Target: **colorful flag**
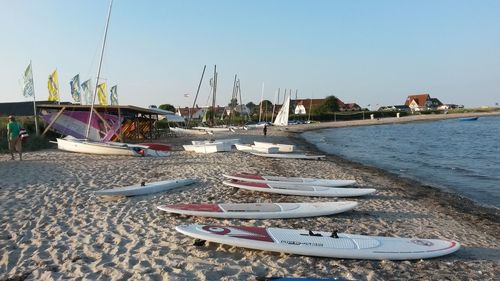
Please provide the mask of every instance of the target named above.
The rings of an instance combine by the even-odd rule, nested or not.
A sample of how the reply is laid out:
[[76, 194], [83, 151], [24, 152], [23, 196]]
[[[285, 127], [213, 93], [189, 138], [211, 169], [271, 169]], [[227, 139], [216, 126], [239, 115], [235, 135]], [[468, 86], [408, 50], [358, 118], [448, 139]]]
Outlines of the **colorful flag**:
[[48, 83], [48, 90], [49, 94], [48, 101], [59, 101], [59, 91], [57, 74], [57, 70], [53, 70], [55, 71], [50, 75], [49, 74]]
[[117, 87], [117, 85], [116, 84], [115, 86], [113, 86], [110, 90], [110, 101], [111, 105], [118, 105]]
[[102, 83], [97, 86], [97, 92], [99, 103], [99, 105], [103, 105], [106, 106], [107, 104], [106, 87], [106, 83]]
[[91, 105], [93, 102], [92, 98], [93, 96], [91, 90], [92, 92], [92, 90], [91, 79], [87, 80], [81, 84], [81, 88], [83, 92], [83, 101], [85, 101], [87, 105]]
[[71, 94], [73, 98], [76, 103], [81, 103], [80, 83], [79, 80], [79, 74], [77, 74], [70, 82], [70, 86]]
[[31, 61], [30, 63], [26, 69], [23, 76], [24, 80], [23, 89], [23, 93], [24, 97], [30, 97], [34, 95], [33, 77], [32, 70]]

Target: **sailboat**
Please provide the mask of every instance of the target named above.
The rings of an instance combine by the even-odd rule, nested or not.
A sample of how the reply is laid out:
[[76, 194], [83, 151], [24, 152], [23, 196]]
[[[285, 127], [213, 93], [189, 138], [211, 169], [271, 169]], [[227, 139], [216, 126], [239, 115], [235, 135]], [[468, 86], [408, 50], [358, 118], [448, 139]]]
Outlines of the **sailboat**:
[[284, 102], [273, 123], [273, 125], [278, 126], [288, 126], [289, 111], [290, 99], [291, 99], [290, 95], [290, 93], [286, 99], [285, 97], [285, 102]]
[[[91, 130], [92, 120], [94, 113], [94, 104], [97, 93], [104, 51], [111, 12], [112, 8], [113, 0], [110, 1], [110, 2], [107, 20], [101, 52], [100, 60], [98, 69], [97, 78], [93, 99], [91, 105], [91, 109], [89, 113], [89, 118], [87, 123], [86, 138], [84, 139], [78, 139], [71, 136], [68, 136], [64, 138], [57, 138], [58, 149], [71, 152], [107, 155], [143, 156], [168, 156], [167, 152], [161, 152], [148, 148], [148, 146], [123, 143], [105, 142], [94, 141], [90, 139], [89, 136]], [[119, 123], [122, 120], [118, 120]]]

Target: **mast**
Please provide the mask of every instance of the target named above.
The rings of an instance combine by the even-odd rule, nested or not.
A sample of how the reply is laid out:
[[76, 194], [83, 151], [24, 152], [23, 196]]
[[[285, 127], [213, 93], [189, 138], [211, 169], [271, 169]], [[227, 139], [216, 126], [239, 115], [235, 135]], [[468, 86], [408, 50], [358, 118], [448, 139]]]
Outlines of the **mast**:
[[[199, 94], [200, 89], [204, 75], [206, 67], [206, 65], [204, 65], [204, 66], [200, 80], [197, 90], [195, 98], [193, 102], [192, 108], [193, 110], [198, 96]], [[189, 115], [188, 124], [190, 124], [192, 117], [192, 113], [190, 109], [189, 111]]]
[[310, 98], [310, 103], [309, 110], [308, 121], [310, 121], [311, 114], [312, 104], [312, 98]]
[[237, 78], [237, 74], [235, 74], [233, 85], [233, 87], [232, 96], [230, 102], [230, 114], [229, 125], [231, 124], [232, 120], [234, 107], [233, 106], [233, 100], [236, 100], [237, 103], [237, 92], [236, 88]]
[[[36, 135], [39, 135], [39, 130], [37, 120], [36, 103], [35, 92], [34, 87], [34, 83], [32, 83], [33, 102], [34, 113], [35, 129]], [[30, 59], [31, 77], [31, 81], [34, 81], [33, 76], [32, 62]]]
[[105, 46], [107, 34], [112, 7], [113, 0], [110, 0], [110, 2], [108, 14], [107, 21], [105, 29], [103, 42], [101, 52], [100, 60], [98, 70], [94, 92], [93, 98], [92, 100], [91, 109], [89, 115], [88, 124], [85, 138], [88, 139], [89, 137], [91, 123], [92, 117], [94, 111], [94, 107], [95, 99], [97, 94], [97, 90], [100, 76], [101, 69]]
[[259, 123], [261, 122], [262, 110], [262, 106], [264, 91], [264, 83], [262, 83], [261, 99], [260, 103], [259, 116]]
[[214, 80], [213, 84], [212, 109], [212, 116], [211, 120], [212, 122], [212, 126], [216, 125], [215, 124], [215, 112], [216, 96], [217, 80], [217, 76], [216, 65], [214, 65]]
[[272, 113], [271, 122], [273, 122], [274, 118], [275, 107], [277, 102], [279, 101], [280, 88], [278, 88], [277, 93], [275, 96], [275, 100], [274, 101]]

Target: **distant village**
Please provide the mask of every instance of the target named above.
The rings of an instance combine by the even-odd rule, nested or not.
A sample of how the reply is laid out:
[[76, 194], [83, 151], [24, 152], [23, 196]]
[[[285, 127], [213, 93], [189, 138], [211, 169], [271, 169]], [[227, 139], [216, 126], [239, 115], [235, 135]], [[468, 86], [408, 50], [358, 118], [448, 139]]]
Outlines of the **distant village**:
[[[404, 104], [398, 105], [389, 105], [380, 107], [373, 111], [396, 112], [409, 112], [414, 113], [422, 111], [437, 110], [445, 111], [458, 108], [463, 108], [463, 105], [451, 104], [442, 103], [438, 98], [433, 98], [428, 94], [424, 94], [411, 95], [407, 97]], [[290, 102], [290, 113], [297, 115], [306, 115], [323, 105], [327, 99], [292, 99]], [[194, 108], [186, 107], [178, 107], [175, 109], [176, 115], [186, 118], [190, 117], [194, 119], [201, 119], [210, 108], [209, 106], [195, 106]], [[362, 107], [356, 103], [347, 103], [335, 97], [339, 113], [340, 112], [372, 111], [371, 109]], [[251, 114], [256, 108], [260, 111], [260, 104], [255, 104], [251, 102], [242, 106], [240, 105], [234, 106], [234, 110], [238, 111], [244, 114]], [[273, 105], [268, 101], [263, 101], [263, 105], [262, 112], [267, 113], [276, 112], [280, 110], [282, 105], [278, 104]], [[230, 105], [226, 106], [216, 106], [215, 111], [217, 116], [222, 116], [231, 110]]]
[[[407, 97], [404, 104], [382, 106], [377, 109], [373, 109], [373, 111], [417, 113], [421, 111], [437, 110], [442, 111], [465, 107], [462, 105], [442, 103], [438, 98], [433, 98], [428, 94], [423, 94], [411, 95]], [[271, 102], [264, 100], [261, 108], [260, 104], [254, 104], [252, 101], [244, 105], [236, 105], [232, 108], [229, 106], [215, 106], [215, 112], [216, 116], [223, 116], [232, 110], [244, 114], [250, 114], [256, 111], [261, 111], [265, 114], [274, 112], [278, 112], [281, 108], [282, 104], [272, 104]], [[306, 115], [317, 109], [326, 103], [326, 98], [321, 99], [292, 99], [290, 102], [290, 113], [297, 115]], [[28, 116], [33, 114], [33, 106], [31, 102], [16, 102], [14, 103], [0, 103], [0, 116], [16, 115], [19, 116]], [[211, 107], [209, 106], [200, 106], [196, 105], [194, 108], [186, 107], [176, 107], [171, 104], [170, 113], [183, 118], [201, 119]], [[370, 108], [364, 108], [356, 103], [348, 103], [344, 102], [338, 98], [334, 97], [339, 112], [372, 111]], [[46, 104], [54, 104], [54, 102], [46, 101], [37, 101], [37, 107]], [[152, 105], [148, 108], [156, 109], [157, 105]], [[72, 104], [68, 102], [63, 102], [59, 104]]]

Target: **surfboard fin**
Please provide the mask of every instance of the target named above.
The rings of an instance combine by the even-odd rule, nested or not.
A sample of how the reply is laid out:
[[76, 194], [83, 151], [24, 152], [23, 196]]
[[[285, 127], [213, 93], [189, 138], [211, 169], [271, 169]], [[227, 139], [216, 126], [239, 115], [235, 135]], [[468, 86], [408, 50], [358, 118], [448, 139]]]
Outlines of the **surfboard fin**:
[[195, 239], [194, 243], [193, 244], [194, 246], [201, 247], [205, 245], [206, 240], [199, 239]]
[[309, 236], [317, 236], [321, 237], [322, 235], [318, 233], [314, 233], [313, 231], [309, 230]]

